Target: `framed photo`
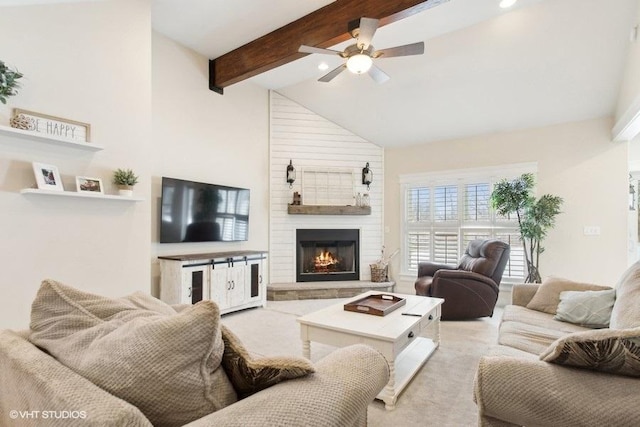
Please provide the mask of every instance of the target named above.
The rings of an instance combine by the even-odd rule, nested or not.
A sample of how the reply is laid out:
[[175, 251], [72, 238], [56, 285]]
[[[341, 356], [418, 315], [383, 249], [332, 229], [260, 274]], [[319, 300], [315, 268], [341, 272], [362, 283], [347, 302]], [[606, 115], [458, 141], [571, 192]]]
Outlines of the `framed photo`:
[[90, 124], [48, 115], [16, 108], [13, 111], [14, 116], [11, 122], [12, 126], [58, 138], [71, 141], [89, 143], [91, 133], [90, 128]]
[[87, 177], [81, 176], [76, 176], [76, 183], [77, 191], [81, 193], [104, 194], [104, 191], [102, 181], [100, 178]]
[[45, 164], [43, 163], [33, 162], [33, 168], [38, 189], [60, 191], [64, 191], [62, 182], [57, 166]]

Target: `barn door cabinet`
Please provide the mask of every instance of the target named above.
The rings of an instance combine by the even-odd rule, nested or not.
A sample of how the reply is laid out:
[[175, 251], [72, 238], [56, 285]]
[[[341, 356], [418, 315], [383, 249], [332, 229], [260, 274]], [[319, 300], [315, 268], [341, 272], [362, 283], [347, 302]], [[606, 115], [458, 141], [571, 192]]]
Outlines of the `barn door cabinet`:
[[223, 314], [247, 308], [264, 306], [266, 302], [266, 284], [264, 278], [264, 271], [266, 267], [266, 252], [256, 251], [230, 252], [164, 256], [159, 257], [161, 274], [160, 296], [163, 301], [169, 304], [187, 303], [192, 304], [205, 299], [211, 300], [217, 303]]

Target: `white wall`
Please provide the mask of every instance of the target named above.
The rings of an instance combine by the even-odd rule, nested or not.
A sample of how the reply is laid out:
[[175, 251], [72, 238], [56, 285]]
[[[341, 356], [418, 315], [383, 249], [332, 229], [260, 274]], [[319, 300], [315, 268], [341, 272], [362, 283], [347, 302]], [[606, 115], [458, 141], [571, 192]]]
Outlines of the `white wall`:
[[[112, 0], [98, 2], [16, 7], [0, 7], [0, 59], [24, 72], [23, 87], [18, 96], [10, 98], [8, 107], [0, 104], [0, 124], [8, 125], [12, 106], [92, 124], [92, 141], [105, 146], [103, 151], [95, 153], [4, 136], [0, 136], [0, 254], [0, 328], [23, 328], [28, 326], [31, 302], [42, 280], [52, 278], [91, 292], [117, 296], [138, 290], [149, 291], [149, 261], [150, 152], [150, 80], [151, 53], [150, 0]], [[33, 161], [58, 165], [66, 190], [75, 190], [75, 175], [101, 177], [108, 193], [116, 192], [110, 182], [113, 170], [120, 167], [132, 168], [142, 179], [134, 191], [146, 201], [138, 203], [20, 195], [20, 189], [30, 187], [35, 183], [31, 165]]]
[[[385, 223], [390, 231], [385, 238], [388, 246], [396, 247], [400, 245], [400, 199], [398, 176], [404, 174], [504, 165], [516, 163], [538, 162], [538, 195], [549, 193], [560, 196], [565, 200], [555, 228], [551, 230], [544, 244], [546, 251], [541, 257], [540, 268], [543, 276], [556, 275], [578, 280], [614, 285], [627, 266], [627, 228], [628, 204], [627, 145], [611, 142], [612, 119], [606, 118], [522, 131], [489, 135], [386, 150], [385, 155]], [[600, 226], [600, 236], [584, 236], [583, 226]], [[400, 282], [400, 291], [413, 292], [413, 278]], [[396, 272], [400, 262], [395, 259]]]
[[[383, 198], [384, 178], [384, 160], [382, 148], [361, 138], [277, 93], [272, 91], [270, 116], [271, 190], [270, 256], [271, 281], [275, 283], [295, 283], [295, 230], [299, 228], [339, 228], [360, 229], [360, 280], [370, 280], [369, 264], [379, 259], [382, 245]], [[301, 176], [305, 168], [316, 170], [349, 170], [355, 172], [360, 180], [354, 189], [354, 193], [369, 193], [372, 207], [371, 215], [362, 216], [340, 215], [288, 215], [287, 206], [292, 200], [294, 191], [302, 193], [302, 203], [306, 205]], [[368, 162], [375, 176], [369, 191], [361, 183], [361, 172]], [[286, 168], [291, 159], [297, 171], [297, 178], [291, 190], [286, 181]]]
[[633, 105], [638, 105], [640, 94], [640, 0], [637, 0], [637, 7], [636, 18], [633, 25], [638, 25], [638, 35], [635, 41], [630, 43], [627, 56], [624, 75], [620, 90], [616, 112], [616, 120], [620, 119], [623, 114]]
[[[208, 59], [154, 31], [152, 76], [153, 112], [151, 216], [151, 254], [153, 294], [159, 296], [159, 272], [157, 256], [162, 255], [239, 250], [268, 250], [268, 245], [269, 166], [268, 91], [249, 82], [240, 83], [225, 89], [224, 96], [208, 90]], [[159, 244], [159, 226], [161, 183], [162, 176], [247, 188], [251, 190], [249, 240], [245, 242]]]

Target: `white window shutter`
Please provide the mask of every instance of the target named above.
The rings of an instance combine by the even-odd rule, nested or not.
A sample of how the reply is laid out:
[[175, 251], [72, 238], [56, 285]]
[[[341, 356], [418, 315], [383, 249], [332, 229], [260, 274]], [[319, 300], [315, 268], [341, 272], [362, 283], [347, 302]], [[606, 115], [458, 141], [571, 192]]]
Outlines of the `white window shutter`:
[[465, 187], [464, 210], [464, 217], [465, 221], [489, 221], [490, 219], [489, 203], [490, 197], [490, 187], [489, 183], [479, 183], [475, 184], [466, 184]]
[[431, 261], [431, 234], [428, 232], [409, 232], [408, 235], [407, 250], [408, 254], [407, 259], [407, 266], [409, 270], [417, 270], [419, 262], [427, 261]]
[[457, 265], [459, 261], [458, 234], [457, 232], [434, 232], [434, 262], [452, 265]]
[[407, 190], [406, 199], [407, 201], [406, 205], [407, 209], [407, 221], [410, 223], [417, 223], [430, 221], [430, 212], [431, 208], [430, 193], [430, 189], [425, 187], [420, 187], [416, 188], [411, 188]]
[[458, 190], [457, 186], [450, 185], [452, 186], [441, 186], [435, 187], [434, 198], [434, 220], [437, 222], [441, 222], [458, 221]]

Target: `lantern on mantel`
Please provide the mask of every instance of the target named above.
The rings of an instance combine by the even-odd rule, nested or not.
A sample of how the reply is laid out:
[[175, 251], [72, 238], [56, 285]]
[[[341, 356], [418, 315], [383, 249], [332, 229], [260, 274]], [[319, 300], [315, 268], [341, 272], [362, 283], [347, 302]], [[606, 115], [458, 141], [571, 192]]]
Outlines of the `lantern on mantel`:
[[365, 167], [362, 170], [362, 183], [363, 185], [367, 185], [367, 190], [371, 189], [370, 188], [370, 184], [372, 183], [373, 179], [373, 173], [369, 167], [369, 163], [367, 162]]
[[286, 180], [288, 184], [289, 182], [289, 188], [292, 188], [292, 184], [295, 182], [296, 176], [296, 171], [292, 164], [292, 160], [290, 160], [290, 162], [286, 169]]

